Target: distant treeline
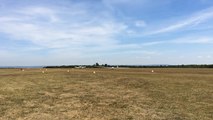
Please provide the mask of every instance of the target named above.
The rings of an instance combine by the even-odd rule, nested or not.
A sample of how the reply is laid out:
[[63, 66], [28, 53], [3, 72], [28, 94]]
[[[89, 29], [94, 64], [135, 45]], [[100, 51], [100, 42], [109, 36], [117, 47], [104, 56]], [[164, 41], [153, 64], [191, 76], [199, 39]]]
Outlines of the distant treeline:
[[198, 65], [195, 64], [191, 65], [110, 65], [104, 64], [100, 65], [97, 63], [93, 65], [70, 65], [54, 66], [47, 66], [43, 68], [213, 68], [213, 64], [207, 65], [208, 64]]
[[133, 66], [135, 65], [131, 66], [126, 65], [122, 65], [119, 67], [123, 67], [138, 68], [213, 68], [213, 64], [211, 65], [139, 65]]

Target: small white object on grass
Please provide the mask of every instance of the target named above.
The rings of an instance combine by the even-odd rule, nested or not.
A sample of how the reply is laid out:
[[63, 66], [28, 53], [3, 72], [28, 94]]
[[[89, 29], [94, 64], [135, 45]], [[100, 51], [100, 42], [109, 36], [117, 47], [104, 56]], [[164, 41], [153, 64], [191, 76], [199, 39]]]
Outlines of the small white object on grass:
[[94, 74], [97, 72], [93, 71]]
[[23, 68], [22, 71], [25, 71]]
[[153, 73], [154, 73], [154, 70], [150, 71]]
[[43, 70], [42, 73], [45, 73]]
[[70, 72], [70, 70], [67, 70], [67, 72]]

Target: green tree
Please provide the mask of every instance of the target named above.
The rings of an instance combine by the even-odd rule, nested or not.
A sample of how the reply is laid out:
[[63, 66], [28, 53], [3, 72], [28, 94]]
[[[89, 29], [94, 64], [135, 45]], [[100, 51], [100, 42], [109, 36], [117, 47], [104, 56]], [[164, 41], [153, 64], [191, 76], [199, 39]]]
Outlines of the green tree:
[[95, 66], [99, 66], [99, 65], [98, 61], [95, 65]]

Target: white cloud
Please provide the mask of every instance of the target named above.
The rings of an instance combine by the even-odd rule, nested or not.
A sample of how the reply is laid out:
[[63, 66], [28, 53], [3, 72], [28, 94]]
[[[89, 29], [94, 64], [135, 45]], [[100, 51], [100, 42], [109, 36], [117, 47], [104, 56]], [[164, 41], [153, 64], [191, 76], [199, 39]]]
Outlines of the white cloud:
[[[86, 8], [82, 8], [79, 13], [75, 11], [75, 14], [73, 14], [65, 13], [59, 9], [54, 10], [49, 8], [43, 7], [38, 7], [32, 6], [34, 7], [29, 7], [14, 11], [14, 13], [9, 14], [5, 16], [0, 16], [0, 32], [6, 34], [15, 40], [23, 40], [31, 42], [36, 45], [48, 48], [53, 48], [76, 47], [81, 47], [91, 45], [102, 47], [101, 46], [113, 45], [117, 43], [116, 39], [113, 39], [115, 35], [120, 33], [127, 28], [124, 24], [115, 22], [107, 15], [106, 18], [102, 18], [102, 15], [96, 15], [95, 19], [90, 19], [95, 17], [89, 15], [82, 17], [82, 11], [87, 12]], [[43, 17], [48, 18], [45, 22]], [[76, 22], [73, 19], [80, 20]]]
[[148, 35], [158, 34], [163, 33], [175, 31], [183, 28], [191, 26], [195, 26], [213, 18], [213, 9], [212, 7], [207, 9], [206, 9], [196, 13], [190, 17], [189, 17], [185, 19], [180, 20], [177, 22], [175, 22], [175, 23], [165, 27], [158, 30], [156, 30], [152, 32], [148, 33]]
[[213, 57], [210, 55], [198, 55], [197, 58], [202, 59], [211, 59]]
[[111, 6], [117, 5], [130, 6], [134, 7], [135, 6], [139, 6], [148, 5], [148, 3], [153, 3], [154, 0], [133, 0], [135, 1], [131, 0], [102, 0], [104, 4]]
[[115, 12], [115, 11], [117, 12], [121, 12], [122, 15], [122, 8], [121, 10], [119, 6], [123, 6], [121, 7], [124, 8], [127, 10], [131, 10], [135, 8], [143, 8], [145, 6], [151, 5], [148, 3], [153, 3], [153, 0], [102, 0], [103, 5], [107, 7], [107, 9], [108, 9]]
[[187, 38], [182, 38], [175, 40], [171, 41], [170, 43], [185, 44], [213, 44], [213, 38], [209, 37], [196, 37], [198, 38], [192, 37], [185, 37]]
[[212, 58], [212, 56], [210, 55], [205, 56], [208, 58]]
[[6, 16], [2, 16], [4, 17], [0, 17], [0, 22], [6, 22], [17, 21], [21, 21], [21, 19], [14, 17]]
[[202, 56], [197, 56], [197, 58], [202, 59], [204, 57]]
[[146, 22], [142, 20], [138, 20], [140, 21], [135, 21], [135, 26], [138, 27], [145, 27], [146, 26]]
[[59, 18], [55, 15], [57, 14], [56, 11], [53, 10], [49, 8], [43, 7], [28, 7], [17, 11], [17, 13], [21, 14], [25, 16], [28, 16], [32, 18], [34, 17], [35, 18], [39, 18], [43, 17], [44, 18], [48, 18], [50, 22], [58, 22], [59, 20]]
[[135, 1], [129, 0], [103, 0], [104, 3], [111, 4], [136, 4], [140, 2], [144, 2], [147, 0], [133, 0]]
[[150, 46], [164, 44], [213, 44], [213, 39], [212, 37], [208, 37], [196, 36], [198, 37], [194, 36], [193, 37], [189, 36], [191, 37], [183, 37], [175, 39], [169, 40], [162, 40], [150, 42], [144, 43], [143, 42], [142, 46]]

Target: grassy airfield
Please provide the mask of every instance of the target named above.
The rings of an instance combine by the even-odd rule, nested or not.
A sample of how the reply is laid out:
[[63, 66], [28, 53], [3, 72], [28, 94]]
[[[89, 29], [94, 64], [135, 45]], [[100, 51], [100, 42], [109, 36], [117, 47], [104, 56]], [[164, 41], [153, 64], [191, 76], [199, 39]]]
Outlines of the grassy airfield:
[[85, 120], [83, 119], [92, 120], [167, 120], [213, 120], [213, 69], [174, 69], [170, 68], [156, 69], [113, 69], [100, 69], [48, 69], [47, 71], [44, 69], [26, 69], [22, 71], [18, 69], [0, 69], [0, 120], [11, 120], [15, 119], [36, 120]]

